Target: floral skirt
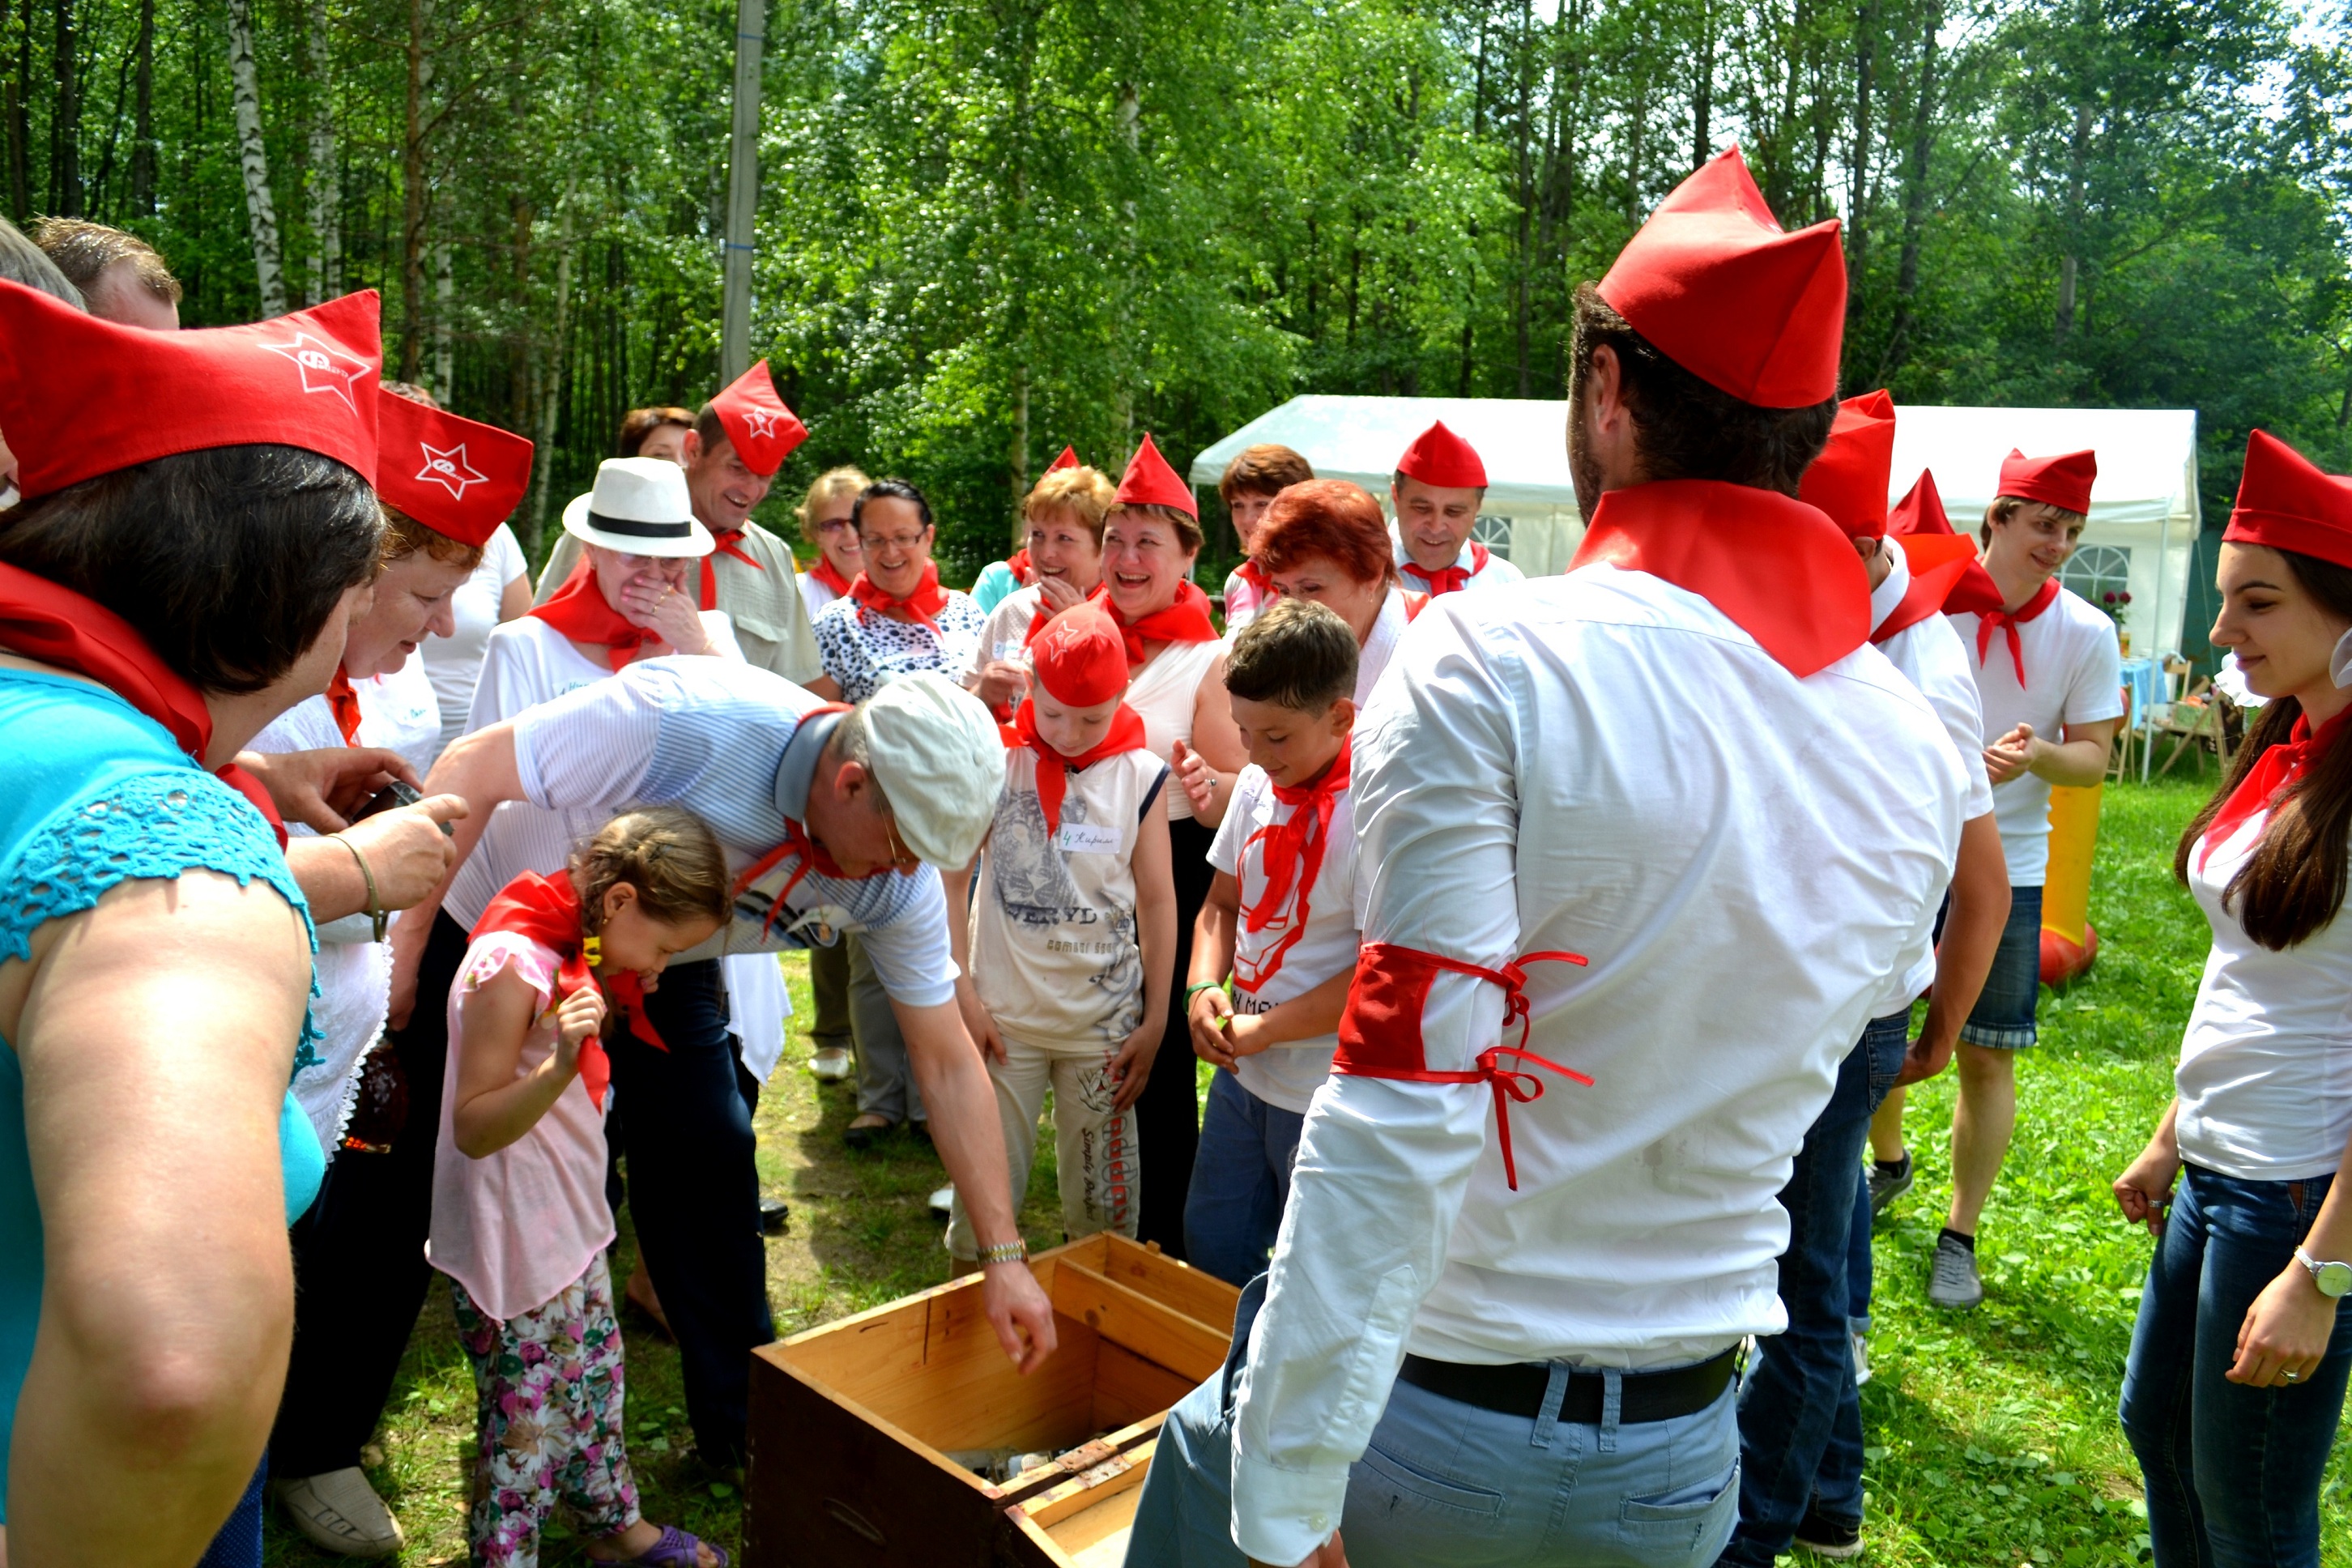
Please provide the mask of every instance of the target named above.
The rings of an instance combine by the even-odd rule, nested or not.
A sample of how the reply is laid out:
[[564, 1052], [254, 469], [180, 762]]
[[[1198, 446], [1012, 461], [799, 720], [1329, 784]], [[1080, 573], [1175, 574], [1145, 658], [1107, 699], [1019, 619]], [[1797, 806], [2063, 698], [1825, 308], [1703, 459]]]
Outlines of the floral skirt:
[[478, 1437], [468, 1530], [474, 1561], [489, 1568], [536, 1568], [540, 1530], [561, 1503], [583, 1534], [598, 1539], [626, 1530], [640, 1519], [637, 1494], [623, 1439], [624, 1388], [623, 1346], [605, 1258], [600, 1250], [583, 1277], [544, 1305], [503, 1323], [479, 1311], [461, 1284], [450, 1280], [457, 1328], [474, 1371], [478, 1392]]

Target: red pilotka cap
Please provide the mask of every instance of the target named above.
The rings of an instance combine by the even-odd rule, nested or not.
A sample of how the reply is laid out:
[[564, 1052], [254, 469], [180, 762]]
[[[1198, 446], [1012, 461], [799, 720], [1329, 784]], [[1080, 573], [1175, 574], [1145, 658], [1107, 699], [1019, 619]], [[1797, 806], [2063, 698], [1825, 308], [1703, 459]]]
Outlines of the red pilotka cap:
[[1079, 468], [1082, 464], [1072, 445], [1066, 445], [1062, 452], [1045, 469], [1046, 473]]
[[1978, 558], [1975, 542], [1952, 530], [1931, 470], [1923, 469], [1914, 486], [1890, 510], [1885, 535], [1898, 542], [1916, 577], [1954, 562], [1962, 563], [1942, 603], [1947, 614], [1978, 613], [2004, 607], [2004, 596]]
[[376, 469], [380, 357], [378, 295], [369, 289], [257, 324], [164, 332], [121, 326], [86, 314], [38, 290], [0, 279], [0, 424], [19, 460], [19, 487], [27, 499], [50, 494], [86, 479], [168, 456], [233, 446], [272, 444], [298, 447], [332, 458], [372, 479]]
[[1848, 289], [1838, 222], [1832, 218], [1792, 234], [1782, 231], [1735, 145], [1704, 165], [1664, 199], [1624, 248], [1597, 289], [1601, 298], [1664, 355], [1703, 380], [1745, 402], [1766, 408], [1797, 408], [1834, 397]]
[[1486, 489], [1488, 483], [1487, 474], [1475, 449], [1440, 420], [1420, 434], [1397, 461], [1396, 473], [1433, 487]]
[[2088, 514], [2096, 470], [2095, 451], [2086, 449], [2048, 458], [2032, 458], [2014, 448], [2001, 465], [1997, 496], [2039, 501], [2076, 514]]
[[1839, 408], [1823, 449], [1801, 477], [1798, 499], [1823, 511], [1849, 538], [1884, 538], [1887, 531], [1887, 500], [1895, 426], [1895, 409], [1888, 394], [1882, 389], [1843, 401]]
[[710, 403], [738, 455], [756, 476], [770, 478], [808, 435], [806, 427], [777, 394], [766, 360], [761, 361], [714, 397]]
[[1057, 701], [1076, 708], [1105, 703], [1123, 694], [1129, 682], [1124, 637], [1108, 615], [1089, 600], [1055, 615], [1027, 647], [1036, 681]]
[[1147, 433], [1121, 479], [1113, 500], [1113, 505], [1138, 506], [1156, 505], [1172, 508], [1198, 521], [1197, 504], [1189, 487], [1162, 457], [1150, 434]]
[[439, 534], [477, 549], [483, 547], [521, 500], [530, 483], [533, 446], [530, 440], [496, 427], [435, 409], [379, 388], [378, 459], [374, 488], [384, 501]]
[[2251, 432], [2240, 488], [2223, 535], [2224, 542], [2258, 544], [2352, 567], [2352, 479], [2328, 475], [2275, 437], [2259, 429]]

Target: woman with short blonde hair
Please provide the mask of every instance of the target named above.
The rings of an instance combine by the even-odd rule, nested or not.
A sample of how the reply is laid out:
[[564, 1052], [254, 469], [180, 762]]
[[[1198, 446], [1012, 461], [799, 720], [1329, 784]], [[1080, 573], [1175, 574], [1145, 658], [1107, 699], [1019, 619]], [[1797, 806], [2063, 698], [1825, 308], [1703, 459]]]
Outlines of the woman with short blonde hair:
[[828, 605], [848, 594], [850, 586], [865, 565], [853, 515], [856, 500], [871, 481], [855, 466], [841, 466], [820, 474], [795, 511], [803, 538], [819, 552], [815, 565], [801, 574], [800, 589], [812, 621]]

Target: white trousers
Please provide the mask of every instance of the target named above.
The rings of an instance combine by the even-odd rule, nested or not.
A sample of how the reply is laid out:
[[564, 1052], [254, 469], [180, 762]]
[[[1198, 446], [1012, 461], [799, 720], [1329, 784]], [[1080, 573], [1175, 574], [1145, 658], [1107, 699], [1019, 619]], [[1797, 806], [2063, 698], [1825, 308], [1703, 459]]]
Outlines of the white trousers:
[[[1025, 1200], [1045, 1091], [1054, 1093], [1055, 1145], [1064, 1233], [1072, 1239], [1110, 1229], [1131, 1238], [1136, 1235], [1140, 1188], [1135, 1110], [1112, 1111], [1114, 1090], [1104, 1073], [1113, 1053], [1097, 1046], [1030, 1041], [1003, 1034], [1007, 1060], [988, 1063], [1007, 1152], [1012, 1202], [1017, 1214]], [[967, 1263], [977, 1258], [978, 1244], [960, 1190], [952, 1209], [946, 1246], [953, 1257]]]

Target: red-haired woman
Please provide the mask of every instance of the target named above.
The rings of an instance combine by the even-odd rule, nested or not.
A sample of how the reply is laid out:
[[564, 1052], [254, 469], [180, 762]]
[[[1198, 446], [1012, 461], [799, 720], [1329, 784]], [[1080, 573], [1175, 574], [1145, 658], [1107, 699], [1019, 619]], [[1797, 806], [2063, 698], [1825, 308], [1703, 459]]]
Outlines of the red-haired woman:
[[1427, 601], [1427, 595], [1405, 589], [1401, 584], [1382, 512], [1370, 493], [1347, 480], [1318, 479], [1289, 486], [1276, 498], [1261, 522], [1254, 542], [1254, 558], [1276, 595], [1320, 602], [1339, 613], [1357, 637], [1360, 651], [1355, 702], [1365, 702], [1407, 625]]

